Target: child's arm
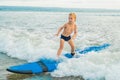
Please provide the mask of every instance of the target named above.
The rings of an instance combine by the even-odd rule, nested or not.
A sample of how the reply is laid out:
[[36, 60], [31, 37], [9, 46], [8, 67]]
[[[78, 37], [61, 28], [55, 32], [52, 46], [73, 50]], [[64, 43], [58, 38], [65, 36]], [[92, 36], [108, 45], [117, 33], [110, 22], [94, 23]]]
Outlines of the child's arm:
[[75, 24], [74, 33], [72, 37], [73, 41], [76, 37], [78, 32], [77, 26]]
[[59, 36], [60, 32], [64, 29], [65, 25], [63, 25], [63, 26], [59, 28], [57, 34], [54, 35]]

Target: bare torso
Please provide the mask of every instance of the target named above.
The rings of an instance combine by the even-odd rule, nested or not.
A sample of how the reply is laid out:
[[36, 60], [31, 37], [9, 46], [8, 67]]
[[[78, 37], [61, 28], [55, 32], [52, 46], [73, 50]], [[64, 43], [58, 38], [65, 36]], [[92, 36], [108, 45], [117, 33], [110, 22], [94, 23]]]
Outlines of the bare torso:
[[67, 37], [71, 35], [75, 28], [75, 24], [72, 24], [66, 23], [64, 27], [64, 29], [62, 33], [62, 35], [63, 35]]

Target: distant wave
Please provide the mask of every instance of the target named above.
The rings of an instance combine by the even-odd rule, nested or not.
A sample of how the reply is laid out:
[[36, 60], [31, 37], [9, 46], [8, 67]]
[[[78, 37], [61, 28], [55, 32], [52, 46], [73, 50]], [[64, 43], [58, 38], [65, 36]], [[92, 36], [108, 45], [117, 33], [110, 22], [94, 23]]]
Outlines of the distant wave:
[[55, 12], [120, 12], [120, 10], [108, 9], [96, 9], [82, 8], [66, 8], [52, 7], [36, 7], [22, 6], [0, 6], [0, 11], [42, 11]]

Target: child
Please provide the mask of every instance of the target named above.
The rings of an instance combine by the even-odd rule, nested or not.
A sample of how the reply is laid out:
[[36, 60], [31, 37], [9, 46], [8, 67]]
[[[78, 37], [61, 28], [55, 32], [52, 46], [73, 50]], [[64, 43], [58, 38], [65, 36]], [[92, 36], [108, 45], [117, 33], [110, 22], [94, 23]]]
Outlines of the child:
[[[75, 46], [73, 40], [76, 38], [77, 34], [77, 27], [75, 23], [76, 21], [76, 14], [74, 13], [70, 13], [68, 19], [69, 21], [63, 25], [63, 26], [59, 28], [57, 33], [56, 36], [59, 36], [60, 33], [63, 29], [63, 31], [60, 38], [60, 46], [57, 53], [58, 58], [62, 52], [64, 45], [65, 40], [67, 43], [68, 41], [68, 43], [71, 47], [71, 55], [74, 56], [75, 54], [74, 50], [75, 52]], [[71, 38], [71, 34], [74, 32], [73, 36]]]

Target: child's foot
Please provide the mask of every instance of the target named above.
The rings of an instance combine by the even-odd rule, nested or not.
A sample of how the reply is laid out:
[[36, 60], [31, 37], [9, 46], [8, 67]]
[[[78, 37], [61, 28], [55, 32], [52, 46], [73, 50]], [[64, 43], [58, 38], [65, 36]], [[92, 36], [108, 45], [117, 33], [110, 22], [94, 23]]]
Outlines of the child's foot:
[[72, 52], [71, 55], [74, 56], [75, 54], [75, 52]]
[[62, 61], [62, 57], [61, 56], [57, 56], [56, 61], [57, 62], [61, 62]]
[[59, 56], [58, 55], [55, 59], [57, 62], [59, 60]]

